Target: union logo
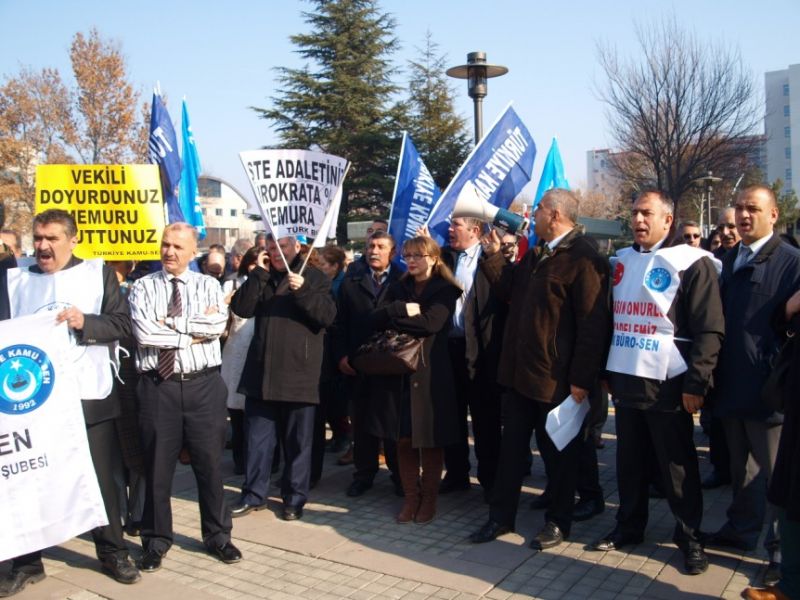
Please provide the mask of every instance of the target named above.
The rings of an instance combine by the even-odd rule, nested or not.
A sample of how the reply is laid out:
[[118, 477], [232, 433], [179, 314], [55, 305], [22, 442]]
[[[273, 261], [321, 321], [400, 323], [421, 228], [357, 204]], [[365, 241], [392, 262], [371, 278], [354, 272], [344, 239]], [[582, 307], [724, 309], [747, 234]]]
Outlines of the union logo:
[[53, 366], [48, 356], [40, 349], [33, 346], [20, 344], [6, 347], [0, 350], [0, 412], [8, 414], [23, 414], [34, 410], [40, 406], [50, 397], [54, 384], [54, 373]]
[[657, 292], [663, 292], [670, 286], [671, 278], [669, 271], [663, 268], [655, 268], [646, 273], [645, 279], [645, 284], [648, 288]]
[[624, 275], [624, 266], [622, 262], [616, 262], [614, 269], [613, 276], [613, 284], [614, 286], [618, 285], [621, 281]]

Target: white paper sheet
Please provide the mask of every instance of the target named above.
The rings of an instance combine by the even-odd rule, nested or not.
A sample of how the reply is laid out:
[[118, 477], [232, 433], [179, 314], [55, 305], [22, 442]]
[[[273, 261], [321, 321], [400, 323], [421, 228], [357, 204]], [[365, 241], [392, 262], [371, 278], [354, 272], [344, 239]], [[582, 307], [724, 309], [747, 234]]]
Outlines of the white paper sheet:
[[589, 410], [589, 404], [588, 397], [580, 403], [576, 402], [571, 394], [561, 404], [549, 412], [546, 421], [546, 430], [556, 447], [560, 451], [578, 434], [585, 417]]

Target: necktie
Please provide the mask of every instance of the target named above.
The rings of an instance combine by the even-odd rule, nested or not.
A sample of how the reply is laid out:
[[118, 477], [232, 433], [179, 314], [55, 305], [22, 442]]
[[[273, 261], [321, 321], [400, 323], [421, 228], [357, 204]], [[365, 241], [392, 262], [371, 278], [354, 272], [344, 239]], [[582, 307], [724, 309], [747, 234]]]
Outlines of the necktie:
[[734, 272], [745, 266], [749, 262], [751, 257], [753, 253], [749, 247], [742, 245], [739, 250], [735, 263], [734, 268]]
[[[174, 365], [177, 350], [174, 348], [167, 348], [159, 351], [157, 371], [161, 379], [168, 379], [174, 372]], [[179, 317], [182, 313], [182, 305], [179, 287], [180, 280], [176, 278], [171, 279], [172, 287], [172, 292], [167, 309], [167, 317]]]

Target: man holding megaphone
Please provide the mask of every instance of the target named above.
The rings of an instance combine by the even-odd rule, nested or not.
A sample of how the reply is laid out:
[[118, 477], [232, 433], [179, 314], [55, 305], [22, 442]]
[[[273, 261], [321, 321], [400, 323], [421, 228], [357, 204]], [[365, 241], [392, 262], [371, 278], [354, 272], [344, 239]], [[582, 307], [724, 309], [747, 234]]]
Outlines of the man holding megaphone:
[[512, 234], [524, 235], [528, 227], [528, 222], [526, 218], [511, 211], [495, 206], [481, 198], [473, 184], [468, 180], [459, 193], [453, 209], [452, 218], [463, 217], [476, 219], [482, 222], [491, 224]]

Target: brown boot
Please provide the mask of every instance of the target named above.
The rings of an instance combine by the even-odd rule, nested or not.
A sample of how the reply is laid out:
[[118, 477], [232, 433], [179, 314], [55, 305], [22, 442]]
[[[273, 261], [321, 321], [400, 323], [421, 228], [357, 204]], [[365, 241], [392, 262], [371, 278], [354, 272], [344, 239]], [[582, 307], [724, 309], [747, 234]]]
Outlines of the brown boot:
[[404, 504], [396, 519], [398, 524], [405, 524], [413, 521], [420, 503], [419, 480], [419, 470], [420, 464], [419, 451], [411, 446], [411, 438], [401, 438], [397, 444], [397, 456], [398, 468], [404, 495]]
[[421, 485], [421, 501], [415, 517], [415, 522], [419, 524], [424, 524], [432, 521], [436, 513], [436, 507], [441, 476], [443, 465], [443, 448], [423, 448], [421, 451], [421, 464], [422, 468]]

